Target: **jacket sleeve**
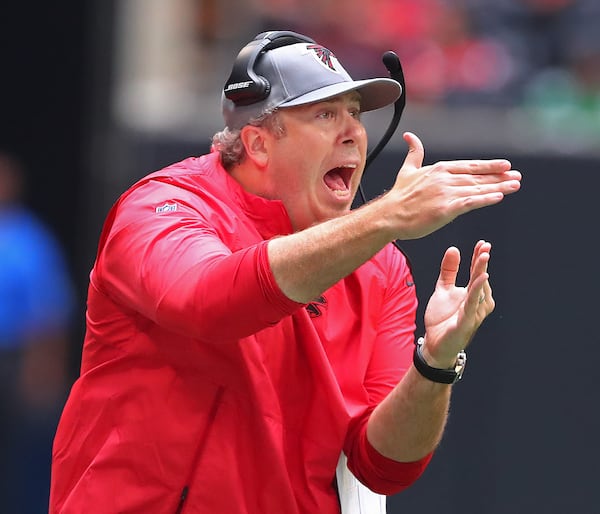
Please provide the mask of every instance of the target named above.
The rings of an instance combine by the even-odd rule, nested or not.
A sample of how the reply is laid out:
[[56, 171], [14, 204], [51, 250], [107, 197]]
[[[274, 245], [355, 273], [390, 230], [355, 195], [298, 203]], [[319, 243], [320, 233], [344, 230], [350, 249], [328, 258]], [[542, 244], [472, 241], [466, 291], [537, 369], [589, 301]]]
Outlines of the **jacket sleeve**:
[[282, 293], [275, 281], [268, 262], [266, 241], [259, 241], [253, 245], [233, 252], [225, 245], [207, 219], [197, 209], [190, 205], [188, 193], [169, 186], [172, 190], [170, 198], [178, 205], [175, 211], [158, 214], [148, 196], [152, 195], [151, 185], [139, 189], [116, 205], [108, 216], [102, 236], [92, 279], [101, 290], [113, 300], [125, 308], [138, 313], [164, 328], [183, 335], [206, 341], [223, 341], [239, 339], [276, 323], [300, 306]]
[[378, 323], [378, 330], [364, 382], [364, 386], [368, 394], [369, 404], [363, 413], [352, 420], [348, 433], [344, 450], [348, 458], [348, 467], [359, 480], [372, 490], [381, 494], [394, 494], [408, 487], [420, 477], [431, 459], [432, 453], [415, 462], [405, 463], [392, 460], [378, 453], [369, 442], [366, 435], [367, 423], [370, 415], [376, 407], [400, 381], [412, 363], [417, 300], [414, 282], [410, 269], [404, 256], [395, 249], [388, 253], [388, 285]]

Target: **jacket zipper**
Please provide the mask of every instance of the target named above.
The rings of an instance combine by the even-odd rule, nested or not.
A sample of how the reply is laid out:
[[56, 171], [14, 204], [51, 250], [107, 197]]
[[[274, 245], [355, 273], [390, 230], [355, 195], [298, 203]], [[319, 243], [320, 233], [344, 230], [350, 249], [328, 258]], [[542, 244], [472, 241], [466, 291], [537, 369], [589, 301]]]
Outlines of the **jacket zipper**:
[[212, 403], [207, 422], [202, 434], [194, 456], [192, 462], [190, 470], [185, 484], [181, 492], [179, 502], [174, 514], [182, 514], [188, 495], [193, 476], [199, 463], [206, 446], [208, 438], [218, 411], [220, 402], [224, 392], [224, 386], [219, 386]]

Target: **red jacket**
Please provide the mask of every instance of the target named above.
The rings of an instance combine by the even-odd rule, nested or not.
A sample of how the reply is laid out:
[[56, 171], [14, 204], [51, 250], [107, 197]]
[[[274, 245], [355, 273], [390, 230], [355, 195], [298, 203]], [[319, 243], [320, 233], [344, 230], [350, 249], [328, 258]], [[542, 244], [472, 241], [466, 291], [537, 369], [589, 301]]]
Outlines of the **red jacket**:
[[199, 158], [191, 158], [144, 178], [125, 193], [109, 213], [101, 236], [97, 258], [90, 276], [86, 332], [80, 373], [63, 412], [54, 443], [50, 513], [142, 513], [331, 514], [339, 512], [334, 470], [343, 450], [354, 473], [371, 488], [387, 495], [407, 487], [421, 474], [429, 459], [403, 465], [379, 455], [365, 439], [366, 423], [371, 411], [391, 390], [411, 363], [416, 297], [409, 268], [403, 256], [391, 245], [307, 306], [290, 301], [279, 289], [267, 264], [266, 241], [273, 236], [290, 233], [291, 227], [282, 203], [250, 195], [220, 167], [217, 153]]

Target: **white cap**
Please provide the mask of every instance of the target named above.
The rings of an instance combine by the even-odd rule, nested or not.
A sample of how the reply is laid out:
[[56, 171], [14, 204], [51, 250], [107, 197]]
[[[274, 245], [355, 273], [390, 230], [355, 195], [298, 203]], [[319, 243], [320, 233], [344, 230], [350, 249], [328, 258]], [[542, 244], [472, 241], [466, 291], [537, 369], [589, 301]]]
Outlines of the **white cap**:
[[301, 42], [272, 49], [258, 55], [253, 71], [267, 81], [270, 87], [268, 97], [248, 105], [237, 105], [225, 95], [227, 91], [246, 87], [250, 82], [241, 81], [227, 84], [222, 95], [222, 111], [226, 126], [231, 129], [239, 129], [248, 123], [250, 119], [257, 117], [270, 109], [296, 106], [324, 100], [352, 91], [359, 91], [361, 96], [361, 111], [368, 111], [377, 109], [393, 103], [401, 95], [401, 87], [399, 83], [389, 78], [377, 78], [354, 81], [342, 66], [331, 51], [315, 43]]

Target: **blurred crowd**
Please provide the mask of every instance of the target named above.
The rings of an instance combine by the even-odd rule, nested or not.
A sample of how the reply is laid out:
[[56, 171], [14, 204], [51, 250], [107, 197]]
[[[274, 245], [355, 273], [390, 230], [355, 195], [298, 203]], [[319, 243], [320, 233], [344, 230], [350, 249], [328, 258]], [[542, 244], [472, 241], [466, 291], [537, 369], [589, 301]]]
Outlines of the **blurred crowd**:
[[[359, 78], [382, 74], [381, 49], [392, 49], [400, 56], [405, 76], [409, 101], [425, 105], [520, 107], [547, 129], [600, 132], [600, 1], [589, 0], [369, 0], [254, 0], [251, 8], [259, 22], [251, 30], [289, 29], [309, 34], [326, 46], [332, 48], [351, 74]], [[203, 46], [249, 26], [247, 13], [242, 13], [235, 25], [235, 1], [196, 0], [197, 28]]]

